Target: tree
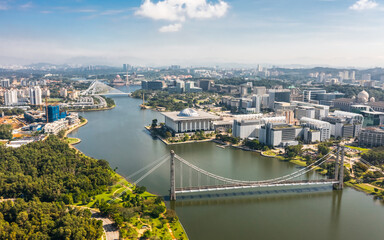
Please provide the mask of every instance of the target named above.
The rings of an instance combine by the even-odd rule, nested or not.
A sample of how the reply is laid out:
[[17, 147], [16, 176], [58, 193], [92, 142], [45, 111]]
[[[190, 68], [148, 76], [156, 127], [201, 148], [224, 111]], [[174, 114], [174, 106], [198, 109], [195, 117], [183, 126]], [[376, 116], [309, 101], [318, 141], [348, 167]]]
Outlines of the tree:
[[329, 153], [330, 152], [330, 148], [328, 147], [326, 143], [322, 143], [318, 144], [318, 151], [320, 154], [325, 155]]
[[151, 128], [153, 129], [157, 127], [157, 124], [158, 120], [157, 119], [153, 119], [152, 121]]
[[10, 139], [8, 140], [12, 139], [12, 126], [9, 124], [1, 124], [0, 127], [0, 139]]
[[59, 131], [60, 132], [56, 135], [60, 138], [63, 139], [65, 135], [66, 131], [64, 130], [63, 130]]
[[187, 141], [191, 138], [190, 137], [188, 134], [184, 134], [183, 141]]
[[171, 132], [167, 131], [166, 132], [165, 134], [166, 138], [171, 138], [172, 136]]
[[294, 146], [287, 146], [285, 149], [286, 156], [289, 158], [293, 158], [297, 156], [302, 154], [302, 151], [303, 145], [298, 145]]

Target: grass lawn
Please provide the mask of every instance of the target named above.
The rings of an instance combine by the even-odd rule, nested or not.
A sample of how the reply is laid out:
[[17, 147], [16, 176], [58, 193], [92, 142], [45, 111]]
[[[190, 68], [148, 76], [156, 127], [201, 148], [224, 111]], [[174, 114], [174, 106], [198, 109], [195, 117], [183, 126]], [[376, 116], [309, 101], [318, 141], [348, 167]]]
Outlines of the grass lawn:
[[300, 166], [304, 166], [303, 167], [307, 166], [306, 162], [298, 159], [293, 159], [295, 160], [290, 160], [290, 162]]
[[72, 138], [68, 137], [66, 140], [68, 144], [72, 145], [75, 144], [79, 143], [81, 140], [78, 138]]
[[264, 151], [263, 154], [265, 155], [272, 156], [276, 156], [277, 155], [274, 151], [268, 150], [269, 151]]
[[363, 183], [359, 184], [355, 183], [347, 182], [348, 183], [344, 183], [348, 186], [350, 186], [363, 191], [369, 194], [375, 194], [374, 187], [368, 185]]
[[368, 151], [372, 149], [370, 149], [364, 148], [351, 146], [347, 145], [344, 146], [347, 147], [351, 149], [355, 149], [356, 150], [364, 152], [363, 153]]
[[61, 102], [64, 100], [61, 98], [48, 98], [48, 102], [52, 103], [53, 102]]

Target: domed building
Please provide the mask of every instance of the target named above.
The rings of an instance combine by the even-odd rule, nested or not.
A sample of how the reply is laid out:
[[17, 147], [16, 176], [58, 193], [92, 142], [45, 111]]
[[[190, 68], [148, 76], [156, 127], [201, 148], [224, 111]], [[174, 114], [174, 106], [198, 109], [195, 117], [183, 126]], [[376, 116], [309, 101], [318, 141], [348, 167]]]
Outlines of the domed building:
[[186, 133], [190, 133], [203, 130], [204, 131], [214, 131], [213, 121], [219, 119], [219, 117], [215, 115], [208, 113], [204, 111], [196, 110], [191, 108], [187, 108], [179, 112], [163, 112], [162, 114], [165, 118], [165, 126], [172, 131], [177, 135]]
[[197, 111], [191, 108], [187, 108], [183, 110], [178, 114], [178, 116], [183, 117], [198, 117], [199, 115]]
[[364, 90], [360, 92], [357, 97], [357, 102], [360, 103], [367, 103], [369, 100], [369, 94]]

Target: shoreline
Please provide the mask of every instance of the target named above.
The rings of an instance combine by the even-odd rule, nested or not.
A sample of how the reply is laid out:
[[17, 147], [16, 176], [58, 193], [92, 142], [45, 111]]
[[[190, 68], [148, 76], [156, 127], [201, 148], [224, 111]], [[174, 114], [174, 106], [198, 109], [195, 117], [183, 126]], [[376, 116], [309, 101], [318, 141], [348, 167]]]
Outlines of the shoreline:
[[[185, 239], [189, 239], [186, 231], [185, 231], [184, 227], [179, 219], [178, 219], [176, 223], [172, 224], [173, 228], [168, 224], [168, 230], [172, 233], [174, 232], [173, 231], [177, 230], [178, 226], [181, 226], [183, 233], [183, 235], [187, 238]], [[121, 181], [117, 181], [116, 185], [122, 184], [122, 180], [126, 182], [127, 188], [130, 188], [135, 185], [132, 183], [122, 175], [116, 172], [114, 172], [115, 176]], [[88, 120], [84, 117], [84, 122], [71, 128], [66, 131], [64, 137], [67, 137], [68, 134], [74, 131], [87, 124]], [[79, 153], [87, 157], [89, 157], [89, 156], [85, 154], [74, 146], [75, 145], [81, 142], [81, 138], [75, 138], [79, 140], [79, 141], [73, 144], [67, 143], [70, 148], [74, 149]], [[144, 195], [153, 196], [157, 196], [161, 197], [160, 195], [154, 194], [148, 191], [145, 191]], [[165, 201], [163, 201], [163, 204], [166, 205]], [[106, 195], [107, 192], [102, 193]], [[113, 192], [112, 197], [115, 196]], [[90, 208], [93, 209], [98, 209], [96, 208]], [[80, 207], [82, 206], [78, 206], [76, 207]]]

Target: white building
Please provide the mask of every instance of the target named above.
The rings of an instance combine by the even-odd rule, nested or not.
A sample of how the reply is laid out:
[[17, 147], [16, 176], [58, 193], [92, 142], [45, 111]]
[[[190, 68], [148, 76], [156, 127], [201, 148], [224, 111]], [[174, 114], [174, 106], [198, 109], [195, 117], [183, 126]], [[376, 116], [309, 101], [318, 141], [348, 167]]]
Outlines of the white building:
[[4, 94], [4, 104], [7, 106], [17, 105], [18, 101], [18, 91], [16, 89], [12, 89], [10, 90], [6, 90]]
[[213, 121], [219, 119], [219, 117], [215, 115], [203, 111], [199, 111], [189, 108], [188, 108], [178, 112], [164, 112], [161, 114], [165, 116], [165, 126], [170, 129], [176, 134], [183, 133], [187, 133], [199, 131], [214, 131]]
[[296, 106], [302, 106], [313, 107], [315, 110], [315, 117], [313, 118], [320, 119], [321, 119], [328, 116], [330, 107], [325, 105], [315, 104], [304, 102], [297, 101], [293, 101], [292, 100], [291, 105]]
[[42, 91], [40, 87], [38, 86], [34, 86], [36, 87], [31, 87], [29, 91], [30, 99], [31, 106], [32, 105], [42, 105]]
[[68, 94], [68, 92], [66, 88], [61, 88], [59, 92], [60, 96], [64, 98], [66, 98]]
[[[232, 131], [233, 136], [243, 138], [241, 139], [250, 138], [259, 138], [259, 131], [261, 127], [268, 123], [286, 123], [286, 119], [283, 115], [282, 117], [268, 117], [264, 118], [242, 119], [236, 119], [233, 124]], [[258, 115], [254, 115], [255, 117]]]
[[[304, 117], [300, 119], [301, 126], [308, 128], [312, 130], [317, 130], [320, 132], [319, 141], [325, 141], [329, 139], [331, 135], [331, 124], [328, 122], [318, 120], [305, 117]], [[314, 140], [310, 141], [312, 142], [316, 141]]]
[[44, 128], [45, 133], [52, 134], [56, 135], [57, 134], [62, 130], [66, 130], [68, 125], [68, 124], [67, 120], [63, 119], [61, 119], [51, 123], [47, 123]]

